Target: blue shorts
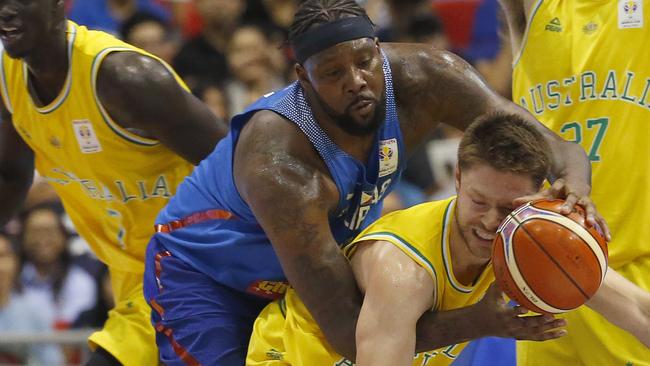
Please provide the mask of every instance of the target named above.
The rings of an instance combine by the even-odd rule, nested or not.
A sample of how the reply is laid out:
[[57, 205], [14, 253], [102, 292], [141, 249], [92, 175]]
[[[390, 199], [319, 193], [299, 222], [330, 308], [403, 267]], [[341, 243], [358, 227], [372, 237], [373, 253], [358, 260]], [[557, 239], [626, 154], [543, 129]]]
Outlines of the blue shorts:
[[217, 283], [213, 279], [176, 257], [161, 244], [156, 235], [150, 241], [147, 249], [144, 279], [144, 295], [152, 310], [151, 320], [156, 332], [156, 342], [158, 346], [162, 363], [169, 366], [184, 365], [218, 365], [231, 366], [244, 365], [250, 337], [255, 319], [269, 300], [255, 297]]

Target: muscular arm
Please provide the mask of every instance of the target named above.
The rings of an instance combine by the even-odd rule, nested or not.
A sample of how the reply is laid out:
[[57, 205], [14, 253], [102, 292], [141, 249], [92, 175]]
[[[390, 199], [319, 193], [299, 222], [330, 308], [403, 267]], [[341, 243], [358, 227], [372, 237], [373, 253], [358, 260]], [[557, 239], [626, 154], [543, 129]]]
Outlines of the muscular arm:
[[433, 306], [434, 284], [428, 272], [391, 243], [380, 241], [362, 243], [350, 262], [358, 282], [365, 294], [357, 325], [356, 334], [357, 354], [356, 365], [361, 366], [371, 365], [376, 366], [412, 365], [415, 348], [416, 336], [416, 324], [421, 315]]
[[0, 124], [0, 203], [0, 224], [6, 223], [19, 209], [22, 204], [31, 185], [34, 171], [34, 156], [32, 151], [25, 143], [15, 130], [11, 119], [11, 115], [5, 108], [3, 103], [0, 103], [0, 113], [1, 117]]
[[640, 288], [610, 268], [609, 268], [601, 287], [591, 299], [587, 303], [588, 306], [602, 315], [613, 324], [631, 333], [650, 349], [650, 293]]
[[328, 220], [328, 213], [338, 204], [338, 191], [328, 174], [325, 166], [302, 133], [291, 123], [271, 111], [257, 112], [243, 129], [236, 148], [234, 163], [235, 186], [249, 205], [274, 247], [286, 276], [319, 325], [332, 346], [344, 356], [354, 360], [354, 342], [355, 326], [361, 304], [361, 300], [351, 268], [332, 235]]
[[389, 44], [388, 49], [392, 63], [395, 67], [396, 91], [402, 124], [406, 124], [405, 133], [408, 145], [417, 145], [427, 139], [438, 123], [444, 123], [463, 130], [479, 117], [489, 113], [510, 113], [520, 115], [540, 132], [550, 145], [552, 162], [550, 181], [561, 178], [580, 187], [587, 196], [590, 190], [590, 166], [587, 156], [579, 145], [564, 140], [535, 119], [529, 112], [494, 92], [472, 66], [454, 54], [418, 44]]
[[564, 334], [562, 330], [554, 329], [565, 324], [563, 320], [556, 320], [549, 316], [519, 317], [527, 311], [519, 307], [513, 308], [506, 303], [501, 292], [494, 283], [480, 302], [466, 307], [450, 310], [428, 311], [433, 305], [435, 285], [429, 273], [392, 244], [380, 241], [363, 243], [352, 258], [352, 267], [358, 283], [365, 295], [357, 326], [357, 365], [411, 365], [414, 352], [428, 351], [486, 336], [512, 337], [517, 339], [542, 341], [559, 337]]
[[417, 146], [428, 138], [439, 123], [444, 123], [463, 130], [477, 118], [489, 113], [508, 113], [520, 115], [542, 134], [550, 146], [551, 170], [548, 179], [552, 182], [561, 177], [565, 195], [557, 194], [567, 200], [567, 210], [577, 202], [586, 206], [588, 223], [594, 224], [598, 221], [607, 229], [588, 197], [591, 190], [591, 168], [587, 155], [578, 144], [566, 141], [543, 125], [524, 109], [498, 95], [490, 89], [475, 69], [456, 55], [427, 46], [416, 44], [388, 44], [385, 48], [389, 53], [394, 72], [396, 97], [399, 105], [400, 118], [406, 141], [409, 146]]
[[114, 52], [107, 56], [100, 67], [97, 79], [97, 93], [102, 104], [112, 119], [122, 127], [129, 129], [142, 136], [157, 139], [186, 160], [197, 164], [211, 152], [218, 141], [226, 134], [228, 126], [211, 112], [206, 105], [181, 87], [171, 72], [159, 61], [135, 52]]

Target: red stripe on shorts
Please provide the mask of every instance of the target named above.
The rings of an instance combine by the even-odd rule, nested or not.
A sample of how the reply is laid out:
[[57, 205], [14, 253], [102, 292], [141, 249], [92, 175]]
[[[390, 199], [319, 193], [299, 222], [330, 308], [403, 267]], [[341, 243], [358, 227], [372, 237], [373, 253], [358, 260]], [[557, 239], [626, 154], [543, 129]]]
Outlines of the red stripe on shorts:
[[[165, 335], [168, 339], [178, 357], [189, 366], [200, 366], [200, 364], [187, 350], [174, 339], [172, 329], [158, 322], [155, 326], [155, 330]], [[162, 292], [163, 287], [160, 281], [160, 277], [162, 270], [161, 260], [172, 255], [169, 251], [161, 251], [155, 255], [155, 273], [160, 292]], [[165, 312], [165, 309], [152, 298], [149, 301], [150, 305], [159, 315], [162, 319]]]
[[181, 345], [174, 339], [172, 329], [163, 325], [159, 321], [155, 327], [156, 331], [162, 333], [167, 337], [173, 348], [178, 357], [189, 366], [200, 366], [201, 364]]

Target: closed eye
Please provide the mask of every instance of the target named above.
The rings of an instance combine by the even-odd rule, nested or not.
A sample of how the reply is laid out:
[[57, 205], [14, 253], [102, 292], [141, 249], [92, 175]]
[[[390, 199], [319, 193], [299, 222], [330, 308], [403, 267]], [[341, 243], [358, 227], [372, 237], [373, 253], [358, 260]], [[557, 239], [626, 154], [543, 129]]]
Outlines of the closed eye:
[[364, 60], [359, 63], [358, 62], [358, 67], [364, 69], [368, 68], [370, 65], [372, 61], [372, 59], [370, 58]]
[[485, 206], [486, 204], [485, 202], [479, 201], [472, 199], [472, 202], [476, 205], [481, 206]]

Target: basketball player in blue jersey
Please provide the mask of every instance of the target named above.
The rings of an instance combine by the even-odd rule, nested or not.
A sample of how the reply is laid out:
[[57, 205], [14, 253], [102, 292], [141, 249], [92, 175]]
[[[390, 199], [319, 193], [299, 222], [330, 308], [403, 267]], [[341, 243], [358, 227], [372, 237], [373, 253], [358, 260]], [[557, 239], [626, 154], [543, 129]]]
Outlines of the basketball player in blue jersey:
[[[590, 189], [589, 163], [581, 148], [562, 140], [517, 106], [495, 94], [466, 62], [449, 53], [419, 44], [378, 44], [366, 12], [352, 0], [309, 0], [301, 3], [288, 37], [296, 56], [298, 82], [264, 96], [231, 121], [231, 132], [179, 187], [177, 194], [157, 218], [156, 235], [151, 239], [147, 252], [144, 286], [145, 296], [150, 305], [162, 361], [167, 365], [244, 365], [250, 331], [257, 314], [269, 300], [281, 296], [291, 283], [336, 351], [353, 360], [355, 353], [355, 326], [362, 300], [350, 267], [339, 248], [379, 217], [382, 199], [399, 179], [409, 153], [430, 136], [441, 121], [464, 130], [477, 117], [493, 112], [517, 113], [542, 133], [551, 148], [553, 192], [567, 199], [567, 212], [577, 201], [587, 208], [587, 219], [593, 224], [601, 219], [588, 197]], [[418, 350], [435, 349], [450, 342], [462, 341], [454, 320], [427, 313], [418, 324]], [[534, 328], [554, 321], [538, 317], [531, 321], [531, 334]]]

